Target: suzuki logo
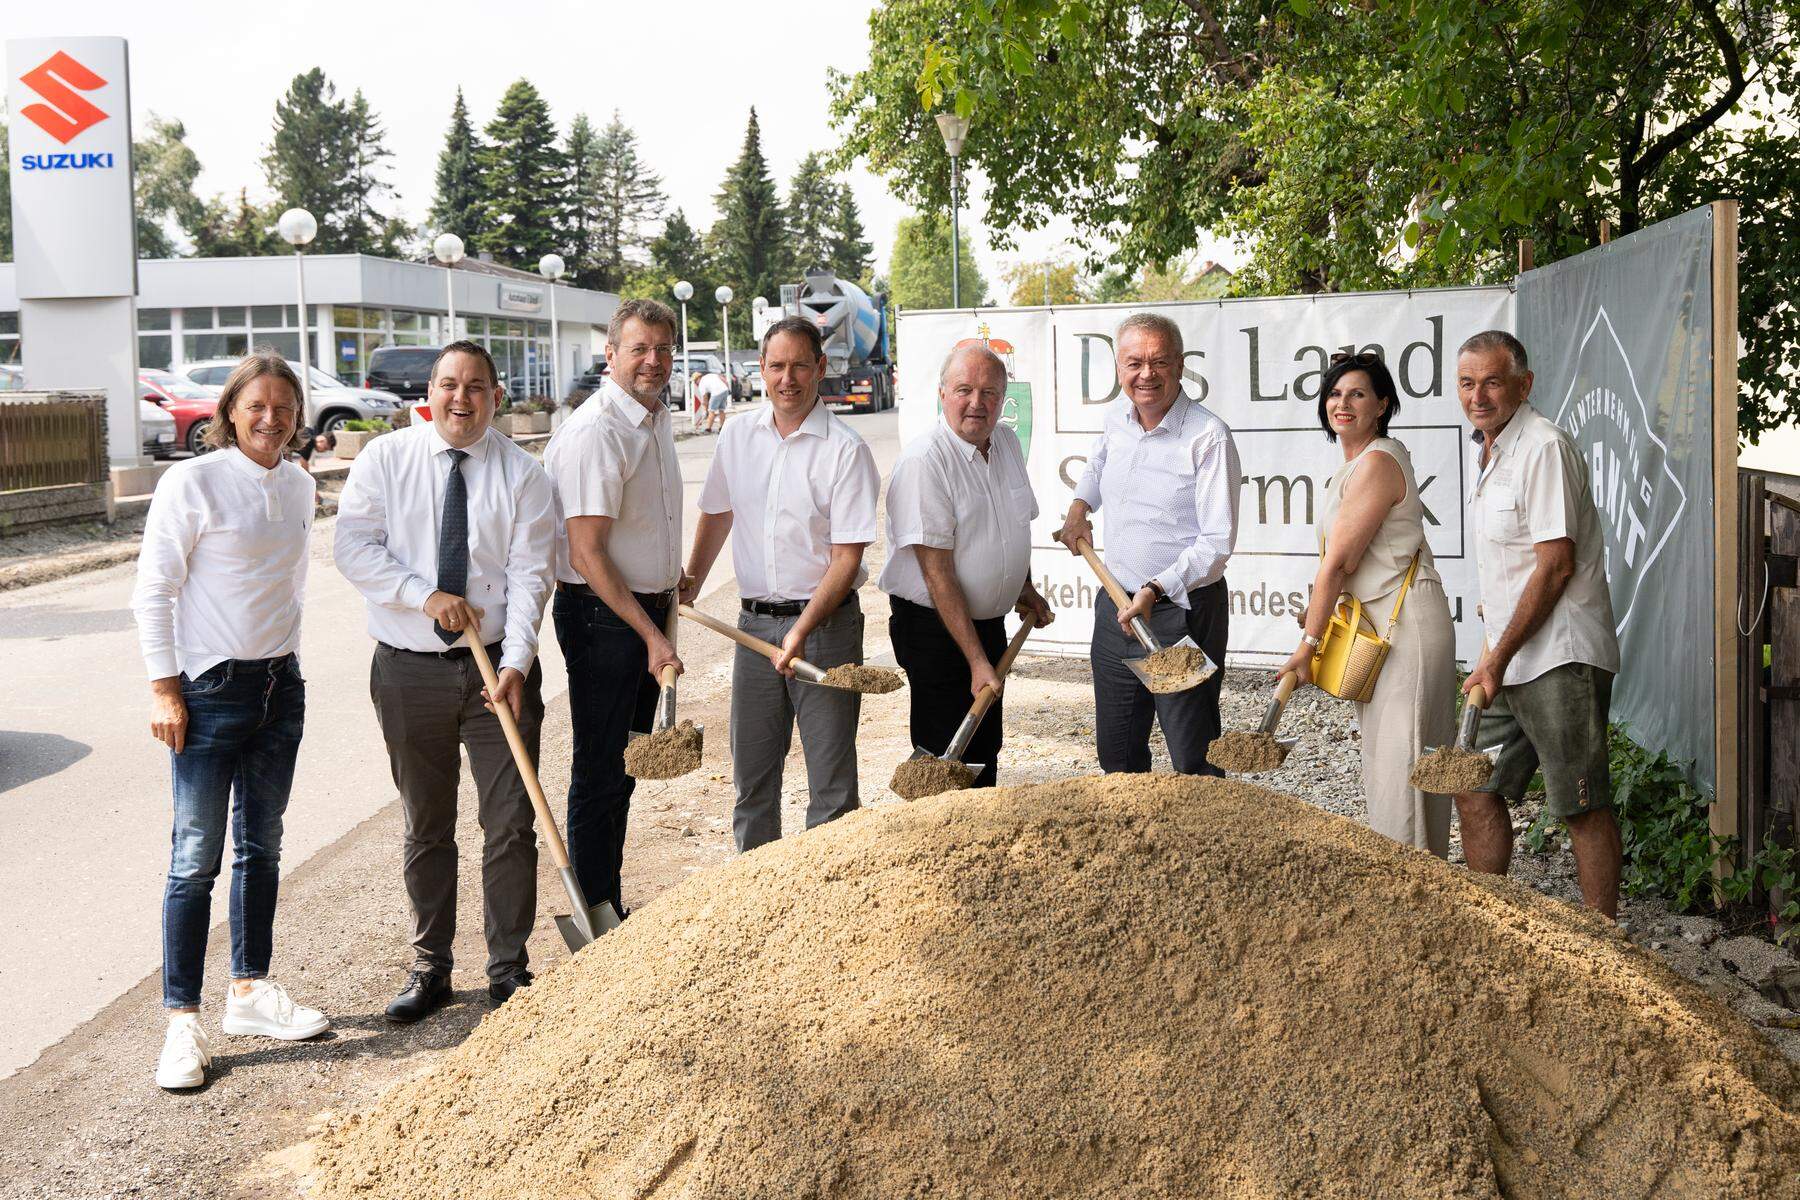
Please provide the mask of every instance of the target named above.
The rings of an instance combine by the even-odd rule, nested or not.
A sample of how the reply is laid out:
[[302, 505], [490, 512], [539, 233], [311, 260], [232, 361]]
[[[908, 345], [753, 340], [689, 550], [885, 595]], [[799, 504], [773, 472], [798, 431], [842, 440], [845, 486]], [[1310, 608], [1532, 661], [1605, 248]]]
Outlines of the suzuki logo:
[[83, 132], [107, 118], [108, 114], [80, 95], [78, 91], [92, 91], [104, 86], [107, 82], [64, 52], [59, 51], [43, 63], [21, 77], [20, 81], [50, 103], [25, 105], [20, 114], [28, 118], [65, 146]]

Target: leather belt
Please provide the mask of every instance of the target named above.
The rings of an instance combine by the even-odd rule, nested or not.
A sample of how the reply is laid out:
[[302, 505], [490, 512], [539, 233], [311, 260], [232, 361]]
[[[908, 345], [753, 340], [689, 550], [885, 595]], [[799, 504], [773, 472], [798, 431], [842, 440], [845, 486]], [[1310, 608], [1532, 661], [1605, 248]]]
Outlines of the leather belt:
[[[672, 588], [656, 593], [631, 593], [646, 610], [656, 608], [667, 608], [675, 599], [677, 589]], [[606, 603], [586, 582], [574, 583], [558, 580], [558, 588], [580, 596]]]
[[[757, 615], [781, 618], [797, 617], [805, 610], [810, 600], [784, 601], [769, 601], [742, 599], [741, 606], [744, 611]], [[859, 605], [857, 592], [851, 591], [839, 608], [853, 608]]]
[[[418, 651], [393, 646], [387, 643], [378, 641], [377, 645], [382, 649], [395, 653], [452, 660], [470, 657], [474, 651], [465, 643], [452, 646], [440, 651]], [[491, 659], [498, 663], [502, 643], [495, 643], [487, 647]]]

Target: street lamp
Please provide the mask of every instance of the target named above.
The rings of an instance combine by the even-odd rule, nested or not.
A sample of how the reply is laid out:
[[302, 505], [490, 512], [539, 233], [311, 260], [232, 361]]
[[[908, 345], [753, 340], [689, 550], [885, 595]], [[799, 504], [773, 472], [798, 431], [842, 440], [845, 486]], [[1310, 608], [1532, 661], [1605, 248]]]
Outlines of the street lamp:
[[295, 207], [284, 211], [277, 220], [278, 234], [295, 248], [298, 295], [299, 348], [301, 367], [301, 418], [303, 423], [310, 418], [310, 362], [307, 309], [304, 281], [304, 259], [300, 248], [313, 241], [318, 231], [317, 221], [311, 213], [302, 208]]
[[689, 368], [687, 317], [686, 302], [694, 296], [693, 284], [685, 280], [680, 280], [673, 286], [672, 293], [681, 305], [682, 341], [682, 370], [683, 394], [686, 398], [691, 412], [693, 411], [694, 397]]
[[465, 250], [464, 241], [458, 236], [447, 232], [439, 235], [433, 243], [433, 255], [446, 267], [446, 286], [448, 321], [444, 341], [446, 345], [456, 340], [453, 277], [453, 266], [464, 258]]
[[559, 256], [553, 253], [542, 256], [538, 265], [540, 272], [550, 283], [551, 369], [551, 396], [553, 406], [559, 406], [563, 400], [559, 382], [559, 360], [560, 354], [557, 324], [555, 283], [565, 272], [565, 261]]
[[725, 367], [727, 387], [730, 388], [731, 378], [729, 335], [729, 306], [734, 294], [730, 286], [722, 285], [715, 290], [715, 299], [722, 307], [722, 357]]
[[959, 186], [960, 182], [959, 161], [970, 124], [969, 120], [950, 111], [936, 115], [936, 121], [951, 161], [952, 273], [953, 308], [960, 308], [960, 281]]

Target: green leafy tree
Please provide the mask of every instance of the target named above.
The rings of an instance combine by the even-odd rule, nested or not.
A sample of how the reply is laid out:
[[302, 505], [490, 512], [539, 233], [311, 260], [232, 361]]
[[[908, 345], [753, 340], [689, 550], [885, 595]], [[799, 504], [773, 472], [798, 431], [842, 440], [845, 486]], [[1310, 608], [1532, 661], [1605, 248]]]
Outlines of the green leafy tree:
[[[893, 305], [907, 309], [932, 309], [952, 307], [952, 283], [951, 226], [947, 216], [929, 213], [901, 219], [889, 264], [890, 297]], [[974, 261], [967, 232], [960, 233], [960, 298], [965, 308], [982, 304], [989, 288]]]
[[611, 120], [598, 137], [591, 187], [584, 200], [592, 234], [592, 286], [606, 290], [617, 290], [634, 267], [644, 264], [647, 254], [643, 228], [658, 219], [666, 202], [659, 176], [642, 160], [635, 133], [615, 110]]
[[711, 298], [719, 282], [703, 239], [687, 220], [683, 211], [678, 208], [666, 219], [662, 232], [649, 243], [649, 264], [631, 270], [620, 293], [626, 298], [640, 297], [656, 299], [673, 307], [677, 305], [672, 293], [673, 285], [684, 278], [694, 286], [695, 297], [689, 306], [688, 328], [690, 339], [707, 340], [717, 337], [719, 332], [718, 308]]
[[759, 294], [772, 303], [778, 302], [780, 283], [793, 281], [793, 255], [788, 242], [784, 210], [760, 143], [760, 127], [755, 108], [751, 109], [740, 156], [731, 168], [716, 199], [721, 215], [712, 232], [716, 268], [722, 282], [730, 283], [740, 300], [748, 305]]
[[140, 258], [168, 258], [178, 253], [171, 231], [172, 224], [192, 237], [204, 217], [204, 204], [194, 193], [194, 184], [202, 168], [197, 157], [185, 141], [185, 129], [181, 121], [171, 121], [151, 114], [147, 120], [148, 135], [133, 142], [133, 157], [137, 253]]
[[871, 274], [873, 262], [873, 248], [867, 237], [852, 191], [846, 183], [838, 188], [838, 198], [829, 243], [827, 260], [835, 275], [843, 279], [862, 280]]
[[1147, 303], [1217, 299], [1229, 294], [1234, 277], [1230, 271], [1216, 263], [1206, 262], [1197, 267], [1185, 260], [1168, 265], [1146, 263], [1140, 270], [1131, 300]]
[[433, 231], [454, 233], [472, 242], [480, 230], [480, 167], [477, 160], [480, 149], [480, 140], [472, 124], [461, 87], [456, 92], [449, 128], [437, 161], [434, 196], [428, 215], [428, 224]]
[[543, 254], [565, 250], [562, 207], [566, 191], [566, 166], [548, 104], [530, 82], [521, 78], [510, 85], [501, 100], [494, 118], [484, 129], [486, 142], [476, 154], [481, 173], [479, 231], [474, 239], [477, 248], [492, 252], [499, 261], [532, 271]]
[[192, 232], [196, 255], [202, 257], [246, 257], [279, 254], [289, 249], [273, 229], [280, 210], [269, 206], [258, 207], [249, 200], [247, 189], [241, 189], [234, 203], [217, 196], [206, 203], [198, 226]]
[[949, 106], [974, 120], [964, 157], [987, 179], [987, 220], [997, 239], [1067, 216], [1090, 244], [1113, 245], [1124, 269], [1181, 259], [1205, 231], [1243, 238], [1251, 251], [1232, 284], [1238, 294], [1371, 288], [1507, 279], [1525, 237], [1543, 263], [1595, 244], [1602, 219], [1623, 234], [1715, 197], [1742, 200], [1742, 338], [1740, 427], [1748, 435], [1798, 414], [1788, 385], [1800, 368], [1800, 310], [1786, 296], [1800, 264], [1800, 137], [1790, 107], [1800, 88], [1797, 0], [1627, 0], [1565, 6], [1533, 0], [986, 0], [888, 0], [871, 17], [871, 59], [859, 73], [834, 76], [834, 114], [845, 135], [840, 161], [862, 156], [906, 198], [927, 210], [947, 204], [948, 167], [930, 115]]
[[1005, 269], [1002, 276], [1010, 289], [1010, 304], [1017, 306], [1034, 306], [1050, 304], [1071, 304], [1083, 302], [1085, 298], [1077, 264], [1060, 259], [1017, 262]]
[[824, 154], [813, 152], [803, 158], [789, 184], [786, 205], [789, 246], [799, 272], [832, 264], [833, 243], [841, 191], [829, 169]]

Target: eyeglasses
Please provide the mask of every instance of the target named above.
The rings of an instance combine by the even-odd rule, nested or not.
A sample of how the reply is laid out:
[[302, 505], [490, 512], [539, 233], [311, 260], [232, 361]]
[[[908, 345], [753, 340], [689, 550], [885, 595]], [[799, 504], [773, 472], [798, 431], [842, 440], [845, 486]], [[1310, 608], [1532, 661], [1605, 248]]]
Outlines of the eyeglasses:
[[624, 347], [626, 353], [634, 357], [642, 357], [673, 358], [676, 348], [673, 344], [637, 344]]
[[1347, 362], [1357, 366], [1364, 367], [1375, 365], [1381, 361], [1381, 357], [1377, 354], [1370, 352], [1360, 352], [1353, 354], [1342, 351], [1332, 353], [1329, 357], [1329, 365], [1335, 367]]

